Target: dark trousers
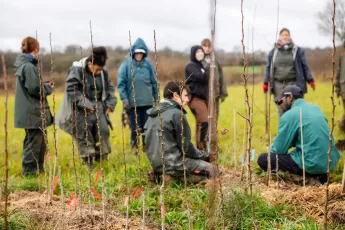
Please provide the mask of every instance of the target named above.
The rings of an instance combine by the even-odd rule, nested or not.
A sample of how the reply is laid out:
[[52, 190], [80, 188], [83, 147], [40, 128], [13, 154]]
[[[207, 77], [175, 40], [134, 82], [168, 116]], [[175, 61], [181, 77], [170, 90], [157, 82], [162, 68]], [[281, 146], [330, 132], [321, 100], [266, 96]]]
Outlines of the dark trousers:
[[[137, 141], [136, 124], [135, 111], [134, 106], [132, 109], [131, 107], [128, 113], [129, 119], [130, 120], [131, 136], [130, 141], [131, 147], [135, 147], [138, 145]], [[153, 107], [151, 106], [141, 106], [143, 107], [138, 107], [136, 108], [137, 114], [137, 118], [139, 133], [143, 133], [144, 126], [148, 118], [147, 110]], [[142, 139], [144, 145], [144, 136]]]
[[[300, 175], [298, 176], [303, 176], [303, 171], [293, 160], [289, 154], [277, 154], [279, 155], [274, 154], [270, 154], [271, 164], [271, 170], [272, 172], [276, 172], [276, 164], [277, 160], [276, 158], [278, 155], [278, 170], [283, 172], [287, 172], [293, 174]], [[259, 157], [257, 161], [258, 165], [264, 170], [267, 171], [268, 163], [267, 153], [262, 153]], [[312, 177], [317, 178], [319, 179], [321, 183], [323, 183], [328, 180], [327, 179], [327, 174], [311, 174], [307, 172], [305, 173], [306, 177]]]
[[22, 168], [22, 173], [25, 177], [31, 174], [37, 174], [43, 172], [44, 170], [43, 166], [46, 152], [46, 145], [43, 132], [39, 129], [27, 129], [25, 130], [26, 134], [23, 145]]

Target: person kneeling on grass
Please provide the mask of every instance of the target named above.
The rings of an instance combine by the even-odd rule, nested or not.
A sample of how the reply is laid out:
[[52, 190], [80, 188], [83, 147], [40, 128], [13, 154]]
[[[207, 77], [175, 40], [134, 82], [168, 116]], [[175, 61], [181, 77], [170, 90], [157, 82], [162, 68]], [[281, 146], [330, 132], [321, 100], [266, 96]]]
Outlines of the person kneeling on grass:
[[[187, 177], [189, 182], [193, 183], [198, 182], [213, 175], [213, 167], [208, 161], [208, 154], [195, 148], [191, 142], [191, 132], [190, 127], [185, 116], [186, 112], [184, 108], [189, 102], [188, 88], [181, 83], [169, 82], [164, 89], [164, 99], [160, 101], [160, 112], [157, 106], [147, 111], [149, 116], [148, 120], [144, 128], [145, 134], [146, 152], [155, 175], [161, 175], [163, 171], [161, 145], [161, 130], [159, 112], [162, 119], [162, 123], [164, 147], [165, 171], [168, 176], [175, 178], [183, 178], [184, 174], [183, 159], [183, 149], [186, 155], [185, 161]], [[199, 177], [193, 175], [195, 175], [201, 176]]]
[[[63, 130], [72, 135], [74, 140], [78, 146], [80, 156], [84, 163], [89, 163], [89, 155], [90, 157], [90, 167], [92, 164], [92, 158], [94, 157], [96, 162], [100, 160], [100, 148], [102, 148], [103, 159], [107, 159], [107, 155], [111, 152], [111, 148], [109, 140], [109, 130], [108, 126], [113, 127], [109, 118], [110, 113], [113, 112], [117, 102], [117, 99], [114, 94], [114, 87], [107, 70], [104, 68], [107, 58], [107, 53], [105, 47], [95, 47], [90, 57], [74, 62], [72, 66], [69, 70], [66, 82], [64, 99], [58, 115], [57, 122], [58, 126]], [[101, 139], [99, 141], [96, 111], [98, 114], [100, 134]], [[76, 120], [73, 116], [77, 114]], [[85, 109], [87, 114], [85, 116]], [[85, 123], [87, 121], [87, 127]]]
[[[284, 112], [279, 122], [278, 133], [274, 140], [270, 151], [271, 167], [272, 171], [276, 171], [276, 155], [278, 158], [278, 170], [301, 176], [303, 175], [302, 152], [301, 126], [300, 111], [302, 111], [302, 123], [305, 171], [306, 177], [318, 178], [321, 183], [325, 183], [327, 180], [328, 159], [329, 137], [330, 130], [325, 116], [318, 106], [305, 102], [303, 98], [303, 92], [299, 87], [292, 85], [286, 87], [274, 100], [277, 105], [281, 107]], [[331, 171], [335, 168], [340, 156], [339, 152], [335, 146], [333, 139], [332, 150], [330, 154], [331, 160]], [[269, 154], [265, 153], [259, 156], [257, 163], [263, 170], [267, 170], [268, 161], [267, 156]], [[291, 147], [295, 147], [292, 151], [288, 152]]]

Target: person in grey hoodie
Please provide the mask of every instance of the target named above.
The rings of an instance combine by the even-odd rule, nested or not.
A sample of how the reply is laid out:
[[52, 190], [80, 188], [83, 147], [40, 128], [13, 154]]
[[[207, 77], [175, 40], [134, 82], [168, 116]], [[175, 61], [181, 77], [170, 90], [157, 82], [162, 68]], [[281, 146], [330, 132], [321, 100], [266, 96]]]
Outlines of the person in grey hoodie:
[[[186, 112], [183, 108], [189, 103], [189, 96], [188, 89], [180, 83], [178, 83], [171, 81], [164, 87], [164, 99], [160, 103], [160, 109], [159, 111], [158, 106], [148, 110], [149, 117], [145, 126], [145, 133], [146, 153], [155, 174], [162, 174], [163, 172], [160, 131], [163, 130], [165, 165], [165, 171], [167, 175], [177, 178], [181, 178], [184, 174], [183, 159], [183, 152], [185, 153], [186, 159], [186, 168], [187, 176], [196, 175], [206, 178], [213, 175], [213, 167], [208, 161], [208, 154], [195, 148], [191, 141], [191, 132], [190, 127], [185, 116]], [[162, 128], [160, 125], [160, 115], [162, 120]]]
[[[79, 149], [79, 154], [84, 163], [91, 165], [94, 157], [95, 161], [100, 161], [100, 149], [102, 147], [103, 159], [107, 159], [107, 155], [111, 152], [111, 148], [109, 140], [109, 130], [108, 126], [112, 127], [109, 115], [114, 111], [117, 101], [113, 84], [107, 71], [104, 67], [107, 59], [107, 53], [105, 47], [95, 47], [89, 57], [73, 63], [69, 70], [66, 82], [64, 98], [57, 117], [57, 123], [60, 128], [72, 136]], [[98, 112], [100, 135], [100, 140], [98, 134], [97, 119], [96, 112]], [[85, 109], [86, 111], [87, 127], [85, 123]], [[94, 79], [97, 86], [95, 88]]]
[[[268, 60], [266, 68], [265, 78], [263, 88], [264, 93], [267, 93], [270, 84], [270, 91], [275, 97], [281, 93], [286, 86], [291, 85], [296, 85], [302, 90], [303, 94], [307, 93], [307, 88], [306, 83], [308, 82], [314, 91], [316, 86], [307, 63], [305, 54], [303, 49], [297, 46], [292, 42], [289, 29], [284, 28], [280, 30], [280, 36], [278, 41], [275, 45], [275, 48], [269, 53]], [[278, 109], [279, 117], [282, 117], [283, 112], [279, 106]]]
[[23, 146], [22, 169], [22, 173], [24, 176], [35, 175], [44, 171], [43, 165], [47, 147], [45, 137], [46, 133], [45, 128], [53, 123], [53, 118], [50, 112], [49, 105], [46, 97], [51, 94], [54, 86], [51, 82], [43, 82], [40, 78], [37, 67], [38, 62], [37, 58], [40, 48], [38, 41], [34, 38], [28, 37], [22, 41], [22, 54], [17, 55], [14, 65], [16, 72], [15, 109], [15, 113], [14, 124], [16, 128], [24, 128], [26, 133]]
[[[147, 58], [148, 53], [148, 49], [144, 41], [140, 38], [138, 38], [133, 45], [131, 52], [126, 59], [121, 65], [118, 70], [117, 83], [118, 89], [123, 105], [129, 116], [131, 132], [130, 143], [132, 148], [138, 148], [137, 132], [137, 127], [141, 134], [148, 117], [146, 111], [151, 108], [157, 100], [158, 94], [156, 74], [153, 66]], [[136, 124], [136, 112], [137, 114], [137, 118], [138, 128]], [[134, 84], [134, 89], [133, 91], [132, 80]]]

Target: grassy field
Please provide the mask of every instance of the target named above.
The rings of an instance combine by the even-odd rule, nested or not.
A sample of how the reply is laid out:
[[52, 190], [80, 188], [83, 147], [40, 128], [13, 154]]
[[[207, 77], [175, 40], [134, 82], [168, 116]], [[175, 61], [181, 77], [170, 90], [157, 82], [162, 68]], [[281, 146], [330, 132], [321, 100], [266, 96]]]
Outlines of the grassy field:
[[[243, 66], [239, 65], [240, 66], [227, 66], [223, 67], [224, 74], [242, 74], [243, 72]], [[265, 66], [254, 66], [254, 74], [259, 74], [263, 75], [265, 70]], [[248, 69], [248, 73], [251, 74], [253, 73], [253, 68], [252, 66], [248, 66], [247, 69]]]
[[[241, 161], [242, 143], [244, 132], [244, 119], [236, 114], [236, 141], [233, 136], [234, 124], [234, 108], [239, 114], [244, 114], [244, 91], [242, 86], [228, 87], [229, 96], [221, 106], [218, 130], [226, 129], [230, 131], [225, 135], [219, 135], [220, 153], [220, 163], [223, 168], [234, 168], [234, 161], [239, 165]], [[123, 202], [125, 195], [124, 159], [122, 149], [121, 120], [122, 106], [120, 102], [111, 116], [114, 127], [111, 136], [112, 153], [105, 165], [105, 182], [108, 198], [112, 209], [125, 213]], [[14, 129], [13, 123], [14, 113], [14, 97], [12, 93], [9, 99], [9, 179], [9, 187], [11, 192], [22, 190], [38, 190], [37, 178], [21, 178], [21, 157], [24, 134], [24, 129]], [[296, 218], [283, 214], [294, 208], [286, 205], [280, 206], [273, 206], [266, 203], [260, 194], [256, 193], [254, 197], [256, 202], [257, 221], [261, 229], [319, 229], [314, 221], [304, 217], [302, 212], [300, 218]], [[229, 229], [251, 229], [251, 222], [250, 201], [248, 196], [242, 192], [231, 193], [227, 191], [235, 188], [225, 188], [225, 214], [226, 223]], [[169, 187], [166, 192], [166, 222], [170, 229], [188, 229], [188, 224], [187, 214], [183, 197], [183, 183], [178, 183]], [[261, 85], [255, 85], [254, 104], [253, 140], [252, 145], [255, 150], [255, 159], [262, 152], [266, 152], [267, 136], [265, 132], [264, 99], [264, 95], [261, 89]], [[67, 192], [66, 198], [74, 191], [75, 181], [73, 162], [72, 141], [70, 136], [59, 130], [58, 135], [58, 147], [62, 170], [62, 178], [64, 187]], [[189, 194], [191, 201], [194, 229], [205, 229], [207, 218], [207, 190], [201, 185], [189, 187]], [[159, 186], [151, 186], [147, 181], [146, 174], [150, 168], [147, 158], [143, 153], [141, 159], [146, 190], [147, 217], [158, 224], [160, 219]], [[321, 107], [327, 117], [331, 118], [330, 83], [318, 83], [315, 92], [309, 92], [306, 96], [306, 100]], [[127, 167], [128, 184], [132, 195], [139, 186], [137, 158], [131, 152], [129, 146], [129, 132], [127, 128], [124, 133], [126, 159]], [[141, 216], [141, 199], [134, 199], [130, 205], [130, 215]], [[272, 138], [277, 132], [277, 110], [272, 103]], [[342, 158], [333, 174], [334, 180], [339, 182], [342, 174], [343, 161]], [[52, 127], [48, 127], [48, 135], [51, 152], [55, 155]], [[77, 186], [87, 192], [87, 178], [86, 169], [82, 167], [83, 186]], [[343, 111], [340, 103], [336, 110], [336, 122], [340, 121]], [[0, 103], [0, 123], [4, 124], [4, 104]], [[190, 111], [187, 116], [193, 131], [196, 123]], [[336, 127], [334, 135], [336, 140], [345, 138]], [[62, 100], [62, 93], [57, 93], [56, 113]], [[1, 124], [0, 146], [4, 146], [4, 136], [3, 127]], [[13, 227], [19, 219], [15, 215], [11, 220]], [[92, 173], [92, 179], [99, 168], [97, 164]], [[80, 164], [76, 157], [77, 172], [79, 172]], [[234, 142], [236, 146], [236, 160], [234, 160]], [[95, 187], [100, 193], [101, 189], [99, 182]], [[256, 162], [252, 161], [252, 167], [257, 167]], [[40, 186], [45, 187], [44, 178]], [[2, 179], [4, 175], [3, 170], [0, 171]], [[51, 106], [53, 97], [49, 97]], [[1, 163], [5, 155], [1, 154]], [[1, 101], [4, 102], [4, 97], [0, 96]], [[55, 191], [59, 195], [59, 188]], [[233, 226], [236, 221], [237, 227]], [[235, 212], [241, 210], [240, 214]]]

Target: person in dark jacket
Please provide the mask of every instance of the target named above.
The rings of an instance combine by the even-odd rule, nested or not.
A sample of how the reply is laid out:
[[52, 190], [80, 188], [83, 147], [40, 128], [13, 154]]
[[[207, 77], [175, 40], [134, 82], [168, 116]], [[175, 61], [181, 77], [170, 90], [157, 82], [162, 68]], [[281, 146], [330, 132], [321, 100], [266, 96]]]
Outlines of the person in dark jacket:
[[[222, 67], [217, 59], [218, 58], [215, 58], [215, 62], [216, 68], [215, 72], [216, 84], [216, 107], [217, 119], [219, 118], [219, 114], [220, 102], [224, 102], [225, 98], [228, 97], [228, 94], [225, 81], [224, 80], [223, 72]], [[203, 49], [205, 54], [205, 58], [203, 62], [202, 62], [205, 69], [210, 69], [211, 62], [211, 58], [212, 46], [211, 41], [208, 39], [203, 39], [201, 43]]]
[[[284, 113], [279, 121], [278, 134], [274, 139], [273, 144], [270, 149], [271, 167], [271, 171], [276, 171], [276, 153], [278, 158], [278, 170], [303, 176], [303, 167], [302, 148], [303, 150], [306, 176], [318, 178], [322, 184], [327, 181], [327, 173], [328, 163], [327, 154], [329, 147], [329, 135], [330, 131], [326, 117], [320, 109], [316, 106], [308, 103], [303, 100], [303, 91], [297, 86], [292, 85], [286, 87], [275, 99], [276, 104], [281, 107]], [[332, 150], [330, 154], [331, 158], [331, 170], [335, 169], [340, 157], [339, 152], [335, 146], [333, 139], [332, 146]], [[267, 153], [259, 155], [258, 162], [259, 166], [266, 171], [268, 163], [267, 157]], [[301, 137], [301, 123], [302, 121], [303, 139]], [[288, 152], [291, 147], [296, 147], [289, 152]]]
[[198, 149], [203, 150], [206, 148], [206, 141], [208, 129], [208, 98], [209, 76], [209, 69], [205, 68], [202, 63], [204, 61], [205, 55], [203, 50], [201, 46], [198, 45], [191, 47], [190, 60], [185, 69], [185, 75], [186, 83], [189, 88], [191, 92], [191, 99], [189, 103], [189, 106], [192, 112], [196, 119], [196, 141]]
[[[189, 101], [188, 89], [180, 83], [170, 82], [164, 87], [164, 99], [160, 103], [160, 109], [159, 111], [158, 106], [148, 110], [149, 117], [145, 127], [145, 134], [146, 152], [151, 165], [156, 174], [162, 174], [163, 170], [160, 132], [163, 130], [165, 169], [166, 174], [175, 177], [180, 178], [184, 176], [183, 157], [183, 150], [186, 157], [186, 171], [188, 178], [192, 175], [199, 175], [205, 178], [213, 175], [213, 167], [208, 161], [208, 154], [195, 148], [191, 141], [191, 133], [189, 125], [185, 116], [186, 112], [183, 108]], [[162, 129], [160, 125], [160, 116], [162, 120]]]
[[41, 82], [37, 67], [38, 62], [37, 58], [40, 48], [38, 41], [34, 38], [28, 37], [22, 41], [22, 47], [21, 45], [22, 54], [17, 55], [14, 65], [16, 72], [15, 109], [15, 115], [14, 124], [16, 128], [24, 128], [26, 134], [23, 147], [22, 170], [22, 175], [27, 176], [33, 174], [37, 174], [44, 171], [43, 166], [47, 147], [46, 132], [45, 128], [53, 123], [53, 118], [50, 112], [49, 105], [46, 97], [51, 94], [54, 86], [51, 82]]
[[[284, 28], [280, 30], [280, 37], [273, 50], [269, 53], [268, 60], [266, 68], [264, 84], [263, 87], [264, 93], [267, 93], [269, 84], [271, 85], [270, 91], [275, 97], [280, 94], [285, 87], [289, 85], [295, 85], [302, 89], [303, 94], [307, 93], [307, 81], [314, 91], [315, 89], [315, 82], [312, 76], [309, 68], [307, 62], [305, 54], [303, 49], [294, 44], [291, 38], [289, 29]], [[279, 106], [278, 111], [280, 118], [283, 112]]]
[[[344, 54], [340, 56], [339, 61], [336, 78], [335, 88], [337, 97], [342, 99], [343, 106], [345, 112], [345, 54]], [[339, 127], [342, 132], [345, 132], [345, 113], [344, 113], [339, 124]]]
[[[92, 55], [79, 61], [74, 62], [69, 70], [66, 82], [65, 89], [64, 99], [59, 111], [57, 122], [58, 126], [72, 136], [79, 149], [79, 154], [84, 163], [92, 165], [93, 157], [96, 161], [100, 161], [100, 151], [102, 151], [103, 159], [107, 159], [107, 155], [111, 152], [111, 148], [109, 140], [109, 130], [108, 126], [112, 127], [109, 115], [114, 111], [117, 101], [113, 84], [111, 80], [108, 72], [105, 68], [107, 57], [107, 53], [105, 47], [94, 47]], [[98, 113], [100, 140], [98, 134], [97, 119], [96, 112]], [[85, 119], [85, 109], [86, 113], [87, 121]], [[87, 122], [87, 127], [85, 123]]]
[[[130, 122], [131, 134], [130, 144], [132, 148], [137, 148], [138, 146], [136, 128], [135, 107], [136, 107], [138, 127], [140, 133], [141, 132], [148, 118], [146, 111], [152, 107], [157, 100], [158, 96], [157, 82], [156, 75], [154, 68], [147, 58], [148, 53], [148, 49], [144, 41], [140, 38], [138, 38], [133, 45], [132, 50], [132, 54], [129, 54], [125, 61], [121, 65], [118, 71], [117, 83], [120, 96], [125, 110], [127, 110]], [[134, 90], [133, 92], [132, 79], [134, 82]]]

